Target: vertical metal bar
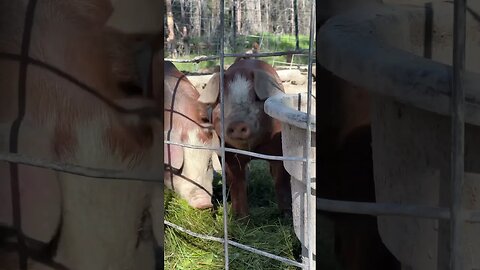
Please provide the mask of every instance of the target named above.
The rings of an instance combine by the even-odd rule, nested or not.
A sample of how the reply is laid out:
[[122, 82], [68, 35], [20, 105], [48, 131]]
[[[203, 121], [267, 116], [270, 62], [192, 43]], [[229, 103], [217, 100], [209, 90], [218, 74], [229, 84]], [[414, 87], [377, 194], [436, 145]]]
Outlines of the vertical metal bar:
[[311, 110], [312, 88], [312, 66], [315, 29], [315, 1], [312, 1], [311, 8], [309, 41], [308, 68], [307, 102], [307, 115], [306, 138], [306, 142], [304, 146], [304, 157], [306, 160], [303, 169], [303, 178], [306, 182], [307, 222], [307, 239], [306, 244], [308, 260], [307, 264], [305, 268], [311, 270], [315, 269], [314, 265], [313, 250], [315, 243], [315, 237], [312, 237], [315, 227], [313, 223], [315, 221], [312, 219], [313, 213], [316, 209], [312, 205], [315, 201], [312, 195], [312, 187], [310, 175], [310, 160], [311, 138]]
[[294, 6], [294, 27], [296, 43], [295, 50], [299, 50], [299, 35], [298, 18], [298, 0], [294, 0], [293, 2]]
[[232, 29], [232, 44], [231, 46], [233, 50], [233, 52], [236, 52], [237, 50], [236, 35], [237, 37], [237, 11], [239, 4], [238, 5], [238, 0], [233, 0], [232, 11], [232, 23], [231, 21]]
[[450, 269], [457, 270], [464, 269], [463, 244], [463, 231], [465, 224], [465, 215], [462, 203], [462, 195], [464, 184], [464, 141], [465, 129], [464, 114], [465, 102], [463, 82], [463, 76], [465, 69], [465, 51], [466, 29], [466, 0], [455, 0], [454, 5], [453, 61], [453, 85], [451, 97], [452, 129], [451, 183], [452, 187], [451, 206], [451, 223], [450, 242], [451, 246], [450, 263]]
[[228, 226], [227, 191], [226, 175], [225, 166], [225, 141], [224, 112], [224, 29], [224, 0], [220, 0], [220, 80], [219, 84], [220, 90], [221, 116], [221, 152], [222, 154], [221, 158], [222, 162], [222, 188], [223, 210], [224, 239], [224, 248], [225, 270], [229, 270], [228, 233]]

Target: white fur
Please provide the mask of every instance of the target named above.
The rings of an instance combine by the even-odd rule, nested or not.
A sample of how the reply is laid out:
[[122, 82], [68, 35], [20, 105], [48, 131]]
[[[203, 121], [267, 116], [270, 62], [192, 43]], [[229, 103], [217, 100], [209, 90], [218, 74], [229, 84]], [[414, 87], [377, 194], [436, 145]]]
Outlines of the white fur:
[[240, 74], [236, 74], [233, 80], [229, 85], [230, 93], [230, 101], [237, 103], [244, 103], [248, 102], [248, 96], [249, 91], [252, 86], [252, 85], [251, 81], [244, 77]]
[[[198, 181], [205, 181], [205, 179], [201, 180], [209, 169], [210, 162], [212, 155], [211, 150], [197, 149], [190, 148], [184, 147], [184, 161], [183, 174], [193, 180]], [[187, 144], [198, 146], [208, 146], [200, 140], [197, 135], [198, 131], [196, 130], [192, 130], [188, 132], [188, 139], [186, 143]], [[203, 186], [206, 183], [198, 183]]]
[[225, 103], [225, 117], [230, 118], [232, 114], [237, 116], [233, 118], [239, 118], [254, 125], [256, 121], [259, 110], [258, 106], [255, 106], [254, 100], [250, 100], [250, 91], [253, 82], [244, 77], [240, 74], [236, 74], [233, 80], [229, 85], [229, 94], [228, 99]]
[[[104, 128], [103, 123], [108, 123], [108, 121], [103, 121], [105, 116], [99, 116], [98, 119], [92, 120], [78, 125], [75, 128], [76, 137], [78, 141], [78, 146], [75, 153], [75, 162], [82, 162], [84, 166], [96, 168], [115, 169], [118, 165], [117, 157], [108, 153], [107, 146], [103, 144]], [[110, 157], [110, 159], [105, 159], [106, 155]]]
[[[182, 172], [182, 176], [193, 181], [202, 187], [210, 193], [212, 193], [213, 170], [211, 162], [212, 154], [211, 150], [189, 148], [187, 147], [183, 147], [184, 161]], [[197, 194], [201, 194], [205, 192], [195, 185], [180, 177], [174, 175], [173, 183], [175, 191], [180, 194], [180, 196], [188, 200]], [[197, 135], [199, 131], [198, 129], [194, 129], [187, 132], [187, 136], [188, 140], [182, 143], [197, 146], [210, 146], [212, 145], [202, 142]], [[165, 183], [168, 188], [171, 188], [170, 176], [166, 174]]]

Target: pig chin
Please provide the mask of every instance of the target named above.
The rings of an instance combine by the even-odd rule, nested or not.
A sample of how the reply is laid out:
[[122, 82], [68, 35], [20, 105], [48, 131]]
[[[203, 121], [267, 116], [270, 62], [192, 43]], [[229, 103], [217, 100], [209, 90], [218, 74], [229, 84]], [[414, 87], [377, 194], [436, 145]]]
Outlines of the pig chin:
[[226, 144], [227, 143], [235, 148], [243, 150], [250, 150], [249, 144], [247, 140], [232, 140], [227, 138], [226, 140]]
[[250, 138], [246, 140], [233, 139], [228, 137], [227, 136], [225, 142], [235, 148], [242, 150], [253, 150], [259, 143], [257, 138], [255, 137]]

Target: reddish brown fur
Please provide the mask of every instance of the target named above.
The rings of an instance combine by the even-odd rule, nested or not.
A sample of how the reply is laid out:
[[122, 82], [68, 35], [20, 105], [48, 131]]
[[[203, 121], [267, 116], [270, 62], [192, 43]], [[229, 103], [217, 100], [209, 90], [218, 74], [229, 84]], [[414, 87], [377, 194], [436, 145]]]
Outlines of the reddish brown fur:
[[53, 142], [52, 142], [56, 156], [59, 160], [66, 160], [72, 157], [75, 151], [78, 146], [78, 142], [76, 138], [73, 133], [72, 127], [69, 123], [62, 124], [64, 125], [57, 124], [55, 127]]
[[228, 68], [228, 74], [232, 74], [233, 72], [237, 72], [237, 70], [235, 69], [243, 70], [243, 72], [247, 72], [256, 69], [260, 69], [267, 72], [278, 80], [279, 83], [281, 83], [281, 80], [274, 68], [266, 62], [253, 59], [246, 59], [239, 61]]
[[[229, 184], [232, 204], [235, 213], [239, 218], [248, 215], [248, 208], [247, 189], [245, 177], [246, 164], [253, 158], [243, 155], [227, 152], [225, 157], [227, 172], [227, 180]], [[281, 125], [279, 121], [268, 116], [263, 110], [263, 101], [260, 101], [259, 112], [255, 117], [259, 120], [259, 130], [253, 135], [255, 143], [251, 146], [250, 151], [263, 154], [282, 156], [281, 131]], [[237, 60], [225, 73], [225, 96], [227, 97], [230, 93], [229, 84], [234, 78], [236, 74], [242, 74], [243, 77], [253, 82], [253, 70], [262, 70], [267, 72], [273, 76], [282, 88], [281, 81], [274, 68], [262, 61], [249, 59]], [[269, 161], [271, 173], [274, 179], [277, 202], [281, 210], [286, 214], [291, 214], [291, 200], [290, 177], [283, 166], [283, 162], [273, 161]], [[220, 104], [217, 103], [213, 113], [213, 123], [219, 136], [221, 132], [220, 113]], [[248, 95], [256, 95], [252, 86]], [[226, 147], [237, 148], [231, 145], [226, 142]], [[228, 103], [224, 106], [230, 106]]]

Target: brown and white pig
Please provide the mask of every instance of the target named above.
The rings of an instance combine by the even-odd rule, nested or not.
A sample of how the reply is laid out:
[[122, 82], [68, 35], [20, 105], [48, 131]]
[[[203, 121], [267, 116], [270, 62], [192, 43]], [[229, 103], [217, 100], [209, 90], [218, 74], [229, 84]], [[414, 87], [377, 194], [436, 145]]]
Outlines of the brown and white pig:
[[[87, 0], [83, 1], [38, 1], [35, 7], [29, 57], [54, 67], [93, 89], [90, 93], [57, 73], [36, 65], [29, 65], [26, 73], [25, 110], [18, 133], [18, 149], [11, 151], [10, 134], [19, 113], [19, 62], [12, 58], [0, 57], [0, 153], [13, 152], [36, 159], [115, 171], [124, 171], [140, 177], [157, 178], [159, 182], [131, 181], [93, 178], [24, 165], [15, 166], [0, 161], [0, 230], [7, 226], [10, 232], [19, 230], [29, 254], [25, 259], [29, 270], [48, 269], [87, 269], [91, 270], [114, 269], [155, 269], [154, 245], [163, 245], [163, 240], [158, 232], [164, 226], [161, 210], [163, 206], [162, 172], [163, 120], [162, 115], [163, 105], [151, 100], [127, 97], [118, 87], [119, 77], [114, 67], [122, 61], [118, 56], [129, 57], [126, 51], [111, 52], [111, 47], [119, 41], [108, 36], [111, 31], [124, 32], [117, 26], [114, 31], [105, 26], [110, 17], [123, 9], [113, 6], [123, 0]], [[1, 0], [0, 5], [0, 53], [18, 55], [22, 47], [22, 36], [28, 0]], [[124, 108], [151, 108], [159, 118], [155, 119], [125, 113], [108, 105], [114, 103]], [[130, 6], [147, 5], [141, 9], [153, 11], [150, 18], [162, 18], [156, 1], [130, 1]], [[161, 36], [161, 19], [159, 23], [152, 23], [148, 29], [139, 24], [136, 31], [139, 35]], [[139, 17], [132, 9], [124, 9], [118, 17], [122, 19]], [[11, 179], [13, 168], [18, 168], [18, 181]], [[23, 269], [16, 260], [11, 269]], [[131, 28], [136, 21], [148, 22], [136, 19], [126, 23]], [[0, 258], [0, 268], [8, 267], [4, 260]], [[65, 267], [53, 268], [57, 264]], [[110, 26], [117, 25], [110, 20]], [[142, 19], [148, 16], [142, 13]]]
[[[225, 146], [233, 148], [271, 155], [282, 156], [281, 131], [281, 125], [279, 121], [272, 118], [264, 112], [264, 103], [267, 98], [275, 94], [284, 92], [279, 76], [270, 65], [260, 60], [248, 59], [237, 59], [237, 61], [224, 72], [224, 86]], [[225, 158], [226, 176], [230, 191], [234, 213], [239, 217], [244, 217], [248, 215], [248, 206], [246, 178], [246, 167], [253, 157], [240, 154], [226, 152]], [[290, 176], [284, 168], [282, 161], [269, 161], [271, 174], [274, 178], [276, 197], [279, 208], [286, 214], [291, 214], [291, 197]], [[220, 76], [217, 72], [207, 84], [199, 101], [213, 105], [212, 122], [219, 137], [221, 133], [221, 106], [219, 98], [219, 88]]]
[[[208, 119], [207, 110], [207, 105], [198, 101], [199, 93], [186, 77], [170, 62], [165, 62], [164, 67], [164, 114], [165, 140], [198, 146], [218, 147], [219, 143], [212, 126]], [[164, 162], [167, 166], [165, 177], [165, 185], [177, 193], [183, 198], [187, 200], [190, 206], [201, 209], [211, 207], [212, 185], [213, 177], [212, 156], [213, 150], [196, 149], [169, 144], [165, 144], [164, 151]]]

